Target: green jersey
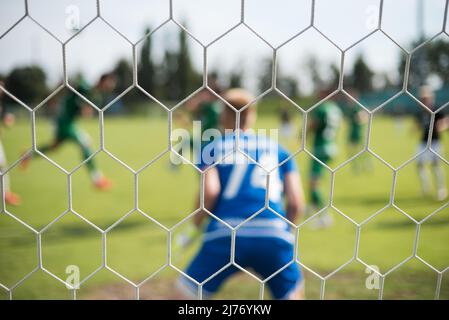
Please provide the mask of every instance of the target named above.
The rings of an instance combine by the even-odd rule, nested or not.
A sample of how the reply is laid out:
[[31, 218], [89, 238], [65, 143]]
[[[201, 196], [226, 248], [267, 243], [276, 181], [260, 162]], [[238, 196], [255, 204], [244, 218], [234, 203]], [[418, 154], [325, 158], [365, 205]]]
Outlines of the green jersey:
[[333, 101], [326, 101], [315, 109], [314, 119], [316, 125], [315, 132], [315, 137], [313, 147], [314, 153], [318, 158], [323, 157], [333, 157], [337, 152], [336, 139], [338, 130], [340, 127], [342, 119], [342, 113], [339, 107]]
[[[65, 95], [61, 104], [59, 114], [57, 118], [57, 125], [60, 127], [67, 127], [73, 125], [75, 121], [81, 113], [81, 109], [83, 104], [85, 104], [84, 100], [75, 93], [70, 91], [67, 95]], [[89, 86], [84, 81], [80, 81], [76, 89], [80, 94], [89, 99], [89, 97], [91, 90]]]
[[353, 143], [359, 143], [362, 137], [362, 126], [363, 128], [362, 122], [361, 122], [358, 107], [354, 106], [348, 111], [349, 128], [348, 137], [349, 141]]
[[198, 113], [198, 117], [201, 122], [203, 132], [208, 129], [217, 129], [219, 126], [219, 122], [221, 110], [221, 105], [217, 100], [212, 102], [203, 102], [199, 107]]

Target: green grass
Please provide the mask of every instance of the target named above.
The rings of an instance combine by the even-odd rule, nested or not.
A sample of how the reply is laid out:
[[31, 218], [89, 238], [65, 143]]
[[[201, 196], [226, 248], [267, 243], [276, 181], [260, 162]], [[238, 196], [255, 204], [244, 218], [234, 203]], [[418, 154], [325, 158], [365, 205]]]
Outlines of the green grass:
[[[129, 216], [107, 234], [107, 261], [109, 266], [132, 281], [142, 281], [167, 263], [167, 232], [155, 222], [134, 211], [135, 202], [135, 182], [130, 170], [101, 151], [95, 158], [100, 168], [112, 179], [114, 186], [110, 192], [100, 192], [92, 188], [85, 168], [81, 167], [72, 176], [73, 196], [70, 209], [66, 175], [55, 166], [37, 156], [25, 173], [16, 166], [10, 173], [13, 189], [22, 196], [21, 207], [7, 207], [8, 211], [37, 230], [41, 230], [64, 212], [70, 212], [42, 233], [42, 251], [43, 267], [65, 280], [67, 265], [79, 265], [82, 280], [99, 268], [102, 262], [102, 239], [100, 233], [69, 211], [73, 210], [101, 228], [106, 229], [128, 212]], [[194, 211], [194, 199], [197, 195], [199, 177], [194, 168], [184, 165], [176, 171], [170, 170], [168, 154], [140, 173], [137, 183], [139, 209], [169, 229]], [[392, 170], [370, 155], [364, 155], [358, 162], [361, 168], [370, 166], [370, 170], [355, 171], [352, 162], [337, 172], [335, 179], [334, 205], [356, 222], [360, 223], [388, 204], [393, 176]], [[361, 228], [359, 257], [369, 264], [378, 266], [382, 272], [386, 272], [412, 254], [417, 226], [397, 210], [389, 208]], [[107, 149], [132, 168], [137, 170], [160, 155], [168, 146], [166, 118], [121, 118], [106, 118], [105, 143]], [[354, 257], [357, 231], [354, 224], [331, 209], [336, 224], [331, 229], [315, 231], [306, 225], [300, 229], [299, 250], [302, 262], [324, 277]], [[3, 213], [0, 217], [0, 282], [9, 288], [38, 266], [37, 236]], [[374, 121], [371, 143], [372, 149], [396, 166], [410, 157], [415, 152], [418, 135], [412, 132], [411, 119], [405, 119], [402, 127], [397, 126], [391, 118], [380, 117]], [[433, 298], [437, 282], [436, 273], [415, 258], [411, 260], [385, 278], [384, 297], [393, 299], [416, 298], [420, 299]], [[440, 271], [449, 266], [449, 209], [444, 209], [422, 225], [419, 239], [418, 254]], [[399, 172], [395, 194], [395, 204], [419, 221], [445, 203], [421, 196], [414, 161]], [[366, 273], [362, 264], [353, 261], [326, 281], [325, 299], [376, 298], [378, 291], [365, 288]], [[106, 270], [102, 270], [86, 282], [77, 293], [77, 298], [132, 298], [135, 292], [131, 286], [114, 274]], [[40, 298], [63, 299], [71, 297], [71, 293], [60, 282], [39, 270], [11, 292], [14, 299]], [[3, 131], [2, 138], [8, 159], [11, 164], [30, 146], [31, 136], [28, 122], [20, 119], [14, 128]], [[166, 298], [171, 296], [177, 271], [166, 267], [141, 289], [141, 298]], [[226, 285], [218, 298], [258, 298], [259, 284], [248, 275], [241, 275]], [[80, 163], [79, 150], [69, 144], [49, 156], [66, 169], [71, 170]], [[320, 282], [312, 273], [306, 272], [306, 290], [308, 298], [319, 298]], [[193, 255], [195, 247], [185, 252], [175, 250], [172, 254], [173, 264], [182, 269]], [[39, 145], [51, 138], [51, 127], [48, 121], [38, 119], [37, 136]], [[310, 158], [302, 152], [296, 159], [302, 174], [303, 183], [308, 194], [308, 170]], [[80, 125], [92, 135], [94, 146], [99, 147], [99, 133], [96, 120], [82, 120]], [[332, 166], [334, 167], [348, 158], [348, 149], [344, 144], [346, 129], [342, 129], [339, 138], [341, 153]], [[273, 128], [278, 126], [277, 119], [270, 115], [259, 117], [257, 127]], [[444, 274], [440, 298], [449, 299], [449, 274]], [[330, 188], [330, 175], [326, 174], [321, 186], [328, 195]], [[301, 145], [298, 140], [285, 142], [292, 152]], [[448, 139], [444, 138], [445, 150], [449, 151]], [[0, 287], [0, 298], [8, 297]], [[299, 128], [301, 120], [299, 116], [296, 120]]]

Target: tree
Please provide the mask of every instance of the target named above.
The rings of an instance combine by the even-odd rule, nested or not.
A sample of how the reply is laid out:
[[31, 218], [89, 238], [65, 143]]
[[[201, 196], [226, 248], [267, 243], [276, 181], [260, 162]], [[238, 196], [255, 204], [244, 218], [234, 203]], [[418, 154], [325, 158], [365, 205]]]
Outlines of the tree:
[[355, 61], [352, 73], [352, 84], [353, 88], [357, 89], [361, 93], [368, 92], [373, 90], [373, 78], [374, 74], [373, 72], [366, 63], [362, 55], [359, 55]]
[[339, 85], [340, 79], [340, 68], [334, 63], [333, 62], [330, 66], [331, 77], [330, 84], [331, 87], [335, 88]]
[[[299, 96], [298, 82], [295, 78], [288, 76], [284, 76], [281, 71], [280, 67], [278, 67], [276, 77], [276, 87], [280, 90], [285, 94], [291, 98]], [[264, 68], [262, 69], [262, 73], [259, 80], [259, 88], [260, 92], [265, 91], [270, 88], [272, 84], [273, 62], [272, 58], [266, 58], [264, 62]]]
[[187, 40], [187, 34], [185, 31], [181, 30], [179, 34], [179, 51], [177, 55], [177, 68], [178, 66], [177, 74], [179, 93], [178, 99], [184, 98], [195, 89], [201, 85], [201, 76], [194, 69], [191, 60], [190, 52]]
[[47, 77], [43, 69], [38, 66], [28, 66], [13, 69], [7, 77], [5, 82], [6, 88], [9, 91], [23, 102], [28, 104], [37, 103], [41, 101], [50, 93], [46, 81]]
[[258, 86], [259, 92], [263, 92], [270, 88], [272, 84], [272, 83], [273, 61], [271, 57], [265, 59], [262, 63], [262, 65], [263, 65], [261, 74], [259, 78], [259, 82]]
[[[436, 76], [441, 82], [446, 84], [449, 83], [449, 44], [448, 40], [438, 39], [432, 41], [423, 47], [419, 49], [411, 56], [410, 67], [410, 71], [408, 75], [408, 83], [410, 88], [416, 89], [427, 82], [430, 75]], [[401, 75], [401, 83], [403, 80], [403, 73], [406, 62], [406, 57], [401, 53], [398, 68]], [[412, 42], [412, 47], [419, 45], [419, 41]]]
[[427, 54], [429, 67], [430, 71], [439, 77], [443, 83], [449, 83], [449, 42], [443, 39], [439, 39], [430, 44], [427, 48]]
[[113, 71], [117, 78], [117, 85], [115, 91], [118, 95], [124, 91], [132, 84], [133, 78], [133, 72], [132, 67], [126, 59], [120, 59], [115, 66]]
[[[140, 62], [138, 68], [138, 82], [141, 87], [148, 92], [154, 94], [155, 85], [154, 83], [155, 67], [152, 61], [152, 41], [149, 35], [145, 40], [140, 53]], [[145, 29], [145, 34], [148, 34], [150, 32], [150, 28]]]
[[383, 88], [389, 90], [387, 89], [391, 89], [395, 87], [395, 83], [391, 80], [388, 74], [389, 73], [383, 73], [381, 74], [383, 83]]
[[229, 78], [229, 87], [232, 88], [237, 88], [242, 87], [243, 83], [242, 78], [243, 72], [235, 69], [236, 70], [231, 71]]
[[159, 71], [161, 75], [162, 80], [162, 84], [160, 88], [160, 95], [166, 99], [173, 100], [178, 100], [181, 94], [180, 92], [179, 79], [177, 76], [178, 68], [177, 62], [178, 58], [176, 54], [167, 50], [164, 55], [164, 59]]
[[195, 89], [200, 87], [202, 80], [202, 76], [196, 72], [191, 61], [190, 51], [187, 39], [187, 34], [185, 31], [181, 30], [178, 37], [179, 41], [178, 51], [168, 50], [165, 51], [163, 62], [158, 68], [158, 76], [161, 80], [160, 84], [160, 95], [165, 98], [171, 100], [179, 100], [184, 98]]
[[310, 76], [310, 80], [312, 81], [314, 91], [316, 92], [321, 90], [324, 88], [325, 82], [322, 78], [320, 73], [319, 70], [319, 64], [317, 58], [313, 55], [309, 55], [306, 59], [306, 68]]
[[[410, 88], [416, 89], [425, 84], [427, 79], [429, 75], [429, 69], [427, 53], [426, 47], [424, 47], [414, 52], [414, 53], [411, 57], [408, 78], [408, 84]], [[404, 70], [406, 65], [406, 61], [407, 57], [401, 53], [398, 67], [400, 76], [401, 83], [405, 82], [404, 81]], [[412, 42], [411, 47], [416, 48], [421, 42], [422, 38], [421, 40], [415, 41]]]
[[281, 76], [283, 77], [278, 77], [277, 88], [280, 90], [289, 97], [293, 99], [293, 98], [297, 98], [299, 95], [298, 85], [298, 81], [295, 78], [287, 76]]
[[178, 67], [179, 93], [181, 96], [180, 98], [188, 95], [189, 85], [189, 74], [191, 71], [191, 64], [189, 50], [187, 42], [187, 36], [186, 32], [182, 30], [179, 35], [179, 44], [178, 63]]

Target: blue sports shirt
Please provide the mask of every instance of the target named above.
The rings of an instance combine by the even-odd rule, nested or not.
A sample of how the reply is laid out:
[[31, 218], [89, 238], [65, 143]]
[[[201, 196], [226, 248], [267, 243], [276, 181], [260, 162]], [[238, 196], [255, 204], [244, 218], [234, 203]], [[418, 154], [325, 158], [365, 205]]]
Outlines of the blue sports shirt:
[[[200, 159], [200, 167], [203, 171], [210, 166], [215, 166], [218, 171], [221, 189], [214, 208], [208, 208], [213, 214], [233, 227], [235, 227], [259, 211], [256, 216], [242, 225], [237, 232], [237, 236], [256, 237], [279, 237], [283, 238], [292, 236], [288, 231], [289, 227], [286, 221], [268, 209], [264, 209], [267, 193], [267, 172], [259, 166], [269, 170], [277, 168], [270, 173], [269, 202], [269, 207], [280, 215], [285, 217], [284, 190], [284, 183], [286, 174], [297, 170], [295, 161], [289, 158], [289, 153], [278, 144], [265, 136], [241, 131], [239, 138], [240, 151], [236, 151], [236, 137], [234, 133], [225, 135], [203, 147]], [[230, 236], [230, 229], [216, 219], [211, 219], [206, 231], [205, 240], [210, 240], [225, 236]]]

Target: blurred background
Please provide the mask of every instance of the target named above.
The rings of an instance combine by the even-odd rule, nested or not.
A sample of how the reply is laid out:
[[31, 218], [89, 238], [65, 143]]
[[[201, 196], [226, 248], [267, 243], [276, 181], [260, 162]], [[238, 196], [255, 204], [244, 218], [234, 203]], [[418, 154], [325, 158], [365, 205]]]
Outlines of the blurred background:
[[[28, 0], [28, 15], [15, 25], [25, 14], [25, 1], [1, 0], [0, 5], [0, 79], [4, 81], [0, 105], [15, 118], [14, 125], [2, 125], [0, 137], [8, 163], [2, 170], [21, 199], [20, 206], [6, 205], [5, 209], [21, 222], [6, 214], [0, 216], [0, 298], [63, 299], [72, 297], [73, 292], [37, 265], [41, 254], [44, 268], [60, 279], [67, 279], [66, 266], [76, 265], [80, 267], [82, 284], [76, 297], [91, 299], [135, 298], [135, 290], [131, 283], [138, 284], [152, 276], [140, 289], [140, 297], [147, 299], [172, 299], [175, 279], [180, 273], [168, 264], [168, 229], [173, 228], [172, 239], [188, 227], [189, 221], [177, 224], [194, 212], [200, 176], [194, 166], [184, 165], [174, 168], [170, 165], [168, 112], [201, 87], [204, 79], [218, 93], [230, 87], [243, 87], [259, 97], [257, 129], [280, 128], [287, 123], [289, 129], [281, 135], [281, 142], [292, 154], [302, 149], [303, 134], [307, 150], [312, 150], [313, 132], [304, 132], [315, 111], [305, 112], [320, 105], [325, 93], [336, 91], [341, 80], [346, 93], [338, 92], [332, 98], [343, 112], [343, 122], [336, 138], [338, 153], [329, 166], [334, 169], [369, 146], [371, 152], [364, 152], [337, 170], [332, 184], [330, 171], [325, 169], [321, 187], [327, 205], [333, 187], [334, 224], [328, 229], [314, 230], [307, 223], [300, 228], [299, 245], [300, 259], [312, 272], [305, 270], [307, 296], [312, 299], [320, 296], [320, 277], [331, 275], [326, 282], [324, 297], [329, 299], [378, 298], [378, 290], [365, 288], [365, 266], [354, 258], [354, 253], [367, 264], [378, 266], [382, 273], [391, 271], [385, 279], [383, 297], [388, 299], [433, 298], [440, 287], [440, 298], [449, 298], [449, 252], [446, 247], [449, 240], [449, 213], [446, 197], [437, 197], [435, 181], [429, 194], [423, 194], [417, 170], [416, 156], [423, 132], [415, 120], [428, 112], [418, 101], [420, 88], [425, 84], [434, 94], [434, 104], [426, 106], [446, 115], [449, 95], [449, 24], [444, 25], [448, 9], [446, 0], [384, 0], [381, 16], [379, 0], [316, 0], [312, 18], [312, 1], [282, 0], [245, 0], [243, 17], [246, 24], [241, 24], [241, 1], [173, 0], [173, 20], [167, 0], [99, 1], [101, 18], [97, 18], [96, 0]], [[80, 81], [93, 88], [104, 73], [114, 73], [117, 85], [95, 107], [104, 110], [104, 148], [100, 149], [102, 136], [99, 111], [92, 107], [88, 117], [80, 117], [76, 124], [89, 135], [97, 164], [112, 183], [112, 188], [104, 193], [92, 187], [77, 146], [70, 142], [53, 152], [44, 152], [54, 163], [37, 155], [25, 172], [16, 161], [32, 146], [32, 122], [38, 147], [50, 141], [54, 134], [53, 123], [70, 88], [63, 86], [65, 71], [70, 85], [78, 91]], [[254, 278], [242, 274], [228, 284], [217, 298], [258, 298], [260, 285]], [[308, 199], [311, 156], [302, 150], [295, 155]], [[172, 264], [183, 270], [199, 245], [199, 241], [187, 250], [174, 247], [171, 254]], [[191, 128], [192, 117], [186, 100], [173, 114], [173, 127]], [[353, 145], [348, 140], [354, 108], [364, 115], [359, 144]], [[438, 161], [447, 184], [449, 178], [447, 164], [449, 145], [447, 133], [442, 132]], [[107, 264], [113, 271], [103, 268], [101, 230], [107, 230]], [[73, 172], [71, 189], [67, 189], [67, 176], [61, 169]], [[358, 242], [355, 223], [363, 223]], [[45, 230], [39, 238], [25, 224], [37, 231]], [[25, 106], [36, 110], [33, 118]], [[37, 241], [41, 241], [42, 252], [38, 251]], [[417, 222], [422, 222], [417, 238]], [[134, 73], [139, 87], [133, 86]], [[412, 255], [416, 245], [418, 257]], [[274, 82], [278, 90], [270, 90]]]

